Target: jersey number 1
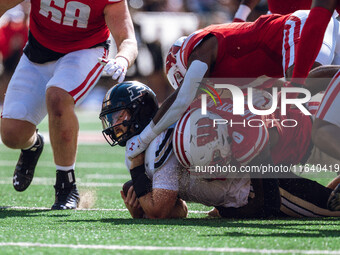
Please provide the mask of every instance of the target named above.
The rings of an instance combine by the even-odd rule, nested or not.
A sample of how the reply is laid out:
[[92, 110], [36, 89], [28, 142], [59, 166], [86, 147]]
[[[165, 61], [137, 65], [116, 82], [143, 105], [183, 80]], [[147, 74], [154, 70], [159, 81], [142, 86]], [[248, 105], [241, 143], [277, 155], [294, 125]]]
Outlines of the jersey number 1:
[[[39, 13], [45, 17], [50, 19], [54, 22], [71, 27], [75, 26], [79, 28], [87, 28], [89, 18], [91, 9], [88, 5], [75, 1], [68, 2], [65, 7], [65, 0], [41, 0], [41, 5]], [[64, 14], [62, 10], [59, 9], [64, 9]]]

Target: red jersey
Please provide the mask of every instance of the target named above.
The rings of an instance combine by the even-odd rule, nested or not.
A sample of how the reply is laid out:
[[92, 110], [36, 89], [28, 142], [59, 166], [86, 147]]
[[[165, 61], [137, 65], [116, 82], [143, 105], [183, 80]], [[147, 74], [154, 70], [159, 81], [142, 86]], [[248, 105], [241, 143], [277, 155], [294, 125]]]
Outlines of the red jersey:
[[[244, 115], [233, 115], [233, 104], [231, 99], [222, 99], [223, 104], [216, 106], [213, 100], [208, 100], [207, 105], [207, 110], [217, 114], [223, 118], [223, 119], [228, 120], [228, 132], [229, 136], [232, 140], [231, 144], [232, 158], [237, 161], [240, 165], [246, 165], [258, 155], [262, 150], [269, 142], [269, 136], [267, 128], [263, 125], [261, 126], [257, 120], [261, 121], [261, 117], [251, 113], [247, 108]], [[200, 108], [201, 104], [200, 100], [196, 100], [192, 105], [192, 107]], [[249, 127], [248, 124], [254, 121], [253, 125], [258, 125], [258, 127]]]
[[0, 51], [2, 54], [4, 59], [6, 59], [10, 57], [14, 52], [18, 50], [22, 50], [25, 45], [27, 41], [28, 35], [28, 28], [24, 22], [22, 23], [13, 23], [11, 22], [0, 28]]
[[[279, 134], [279, 139], [277, 144], [271, 148], [271, 154], [274, 164], [290, 164], [294, 165], [299, 164], [307, 152], [311, 141], [311, 136], [312, 122], [310, 117], [305, 115], [298, 109], [287, 109], [287, 116], [282, 116], [279, 108], [272, 115], [259, 116], [254, 114], [249, 111], [247, 105], [245, 105], [245, 115], [233, 115], [233, 103], [232, 99], [222, 99], [222, 105], [219, 104], [216, 106], [213, 100], [207, 101], [207, 110], [217, 114], [228, 121], [228, 130], [229, 136], [232, 140], [231, 147], [233, 158], [242, 165], [245, 165], [255, 158], [269, 142], [269, 137], [268, 130], [271, 128], [276, 128]], [[201, 107], [201, 100], [196, 100], [192, 106], [195, 107]], [[287, 127], [295, 124], [287, 119], [293, 119], [298, 124], [294, 127]]]
[[[266, 120], [273, 119], [279, 119], [275, 126], [279, 134], [279, 139], [276, 145], [271, 148], [271, 154], [274, 164], [290, 164], [295, 165], [300, 163], [305, 156], [308, 150], [311, 143], [311, 139], [312, 123], [311, 117], [303, 114], [299, 109], [295, 108], [287, 108], [287, 115], [281, 115], [280, 109], [276, 110], [272, 115], [266, 116]], [[295, 127], [286, 127], [283, 125], [294, 125], [294, 123], [288, 120], [295, 120], [297, 124]], [[272, 126], [270, 121], [267, 121], [267, 128], [271, 128]]]
[[79, 0], [75, 1], [67, 0], [31, 0], [30, 27], [31, 32], [38, 42], [48, 49], [61, 53], [67, 53], [78, 50], [89, 48], [95, 45], [103, 42], [107, 40], [110, 33], [106, 25], [103, 12], [106, 5], [122, 1], [120, 0], [99, 0], [95, 1], [91, 0]]
[[268, 0], [268, 8], [271, 13], [281, 14], [285, 15], [293, 12], [299, 10], [309, 10], [311, 6], [312, 0], [283, 0], [285, 1], [279, 0]]
[[183, 65], [187, 68], [188, 59], [192, 51], [201, 41], [205, 37], [210, 34], [215, 36], [218, 41], [218, 52], [216, 62], [212, 69], [209, 77], [214, 78], [256, 78], [265, 75], [271, 77], [283, 77], [282, 58], [282, 47], [285, 21], [289, 18], [289, 15], [263, 15], [254, 22], [234, 23], [215, 25], [209, 26], [190, 35], [183, 44], [180, 50], [180, 55]]
[[[284, 15], [295, 12], [295, 11], [300, 10], [308, 10], [311, 8], [312, 0], [283, 0], [285, 1], [279, 0], [268, 0], [268, 8], [271, 13], [281, 14]], [[338, 3], [336, 7], [337, 12], [339, 13], [340, 9], [340, 3], [338, 0]]]

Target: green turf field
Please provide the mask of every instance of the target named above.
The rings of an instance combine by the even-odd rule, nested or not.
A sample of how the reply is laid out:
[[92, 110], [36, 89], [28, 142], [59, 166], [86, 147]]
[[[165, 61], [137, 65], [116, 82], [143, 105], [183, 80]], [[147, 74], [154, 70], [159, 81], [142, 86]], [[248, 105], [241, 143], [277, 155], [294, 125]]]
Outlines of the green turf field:
[[[205, 212], [211, 208], [193, 204], [188, 205], [190, 212], [187, 220], [133, 220], [125, 209], [119, 193], [121, 185], [130, 178], [124, 167], [124, 150], [118, 147], [111, 148], [108, 144], [83, 144], [79, 146], [76, 174], [77, 181], [82, 197], [81, 209], [74, 211], [48, 211], [54, 200], [54, 190], [55, 172], [50, 144], [46, 144], [45, 148], [36, 170], [36, 174], [32, 184], [24, 193], [16, 192], [12, 186], [12, 173], [18, 157], [18, 152], [10, 150], [0, 143], [0, 254], [142, 254], [260, 254], [340, 254], [340, 221], [335, 218], [313, 219], [235, 220], [207, 219]], [[93, 131], [100, 134], [101, 127], [96, 114], [80, 113], [80, 126], [82, 131]], [[47, 125], [45, 120], [40, 127], [41, 132], [47, 132]], [[328, 179], [319, 179], [325, 184]]]

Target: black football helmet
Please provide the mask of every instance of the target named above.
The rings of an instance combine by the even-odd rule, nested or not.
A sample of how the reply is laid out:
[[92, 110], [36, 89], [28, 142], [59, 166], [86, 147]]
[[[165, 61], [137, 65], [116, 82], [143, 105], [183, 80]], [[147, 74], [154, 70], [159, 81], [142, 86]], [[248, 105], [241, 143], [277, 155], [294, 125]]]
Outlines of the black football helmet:
[[102, 108], [99, 118], [101, 119], [103, 127], [103, 134], [108, 143], [112, 146], [118, 145], [125, 146], [127, 141], [132, 137], [139, 134], [148, 124], [151, 121], [158, 109], [158, 104], [155, 93], [150, 88], [144, 84], [136, 81], [127, 81], [122, 83], [121, 83], [114, 86], [107, 92], [103, 101]]

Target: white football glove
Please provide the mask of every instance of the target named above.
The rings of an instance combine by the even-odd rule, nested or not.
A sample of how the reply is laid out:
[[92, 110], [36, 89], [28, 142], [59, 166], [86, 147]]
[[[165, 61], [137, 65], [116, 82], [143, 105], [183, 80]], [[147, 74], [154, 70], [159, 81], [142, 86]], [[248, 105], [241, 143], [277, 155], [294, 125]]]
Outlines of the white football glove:
[[126, 155], [130, 160], [135, 157], [141, 153], [146, 150], [149, 144], [143, 142], [139, 135], [136, 135], [128, 140], [126, 144]]
[[134, 158], [135, 157], [141, 153], [146, 150], [149, 145], [157, 136], [157, 134], [153, 131], [151, 123], [149, 123], [140, 134], [133, 137], [128, 140], [126, 144], [126, 156], [130, 159]]
[[107, 75], [112, 76], [112, 79], [117, 80], [117, 78], [119, 83], [120, 83], [124, 81], [126, 74], [128, 66], [128, 60], [123, 57], [122, 57], [119, 56], [114, 59], [108, 59], [98, 58], [99, 63], [103, 65], [104, 67], [103, 71], [106, 72]]

